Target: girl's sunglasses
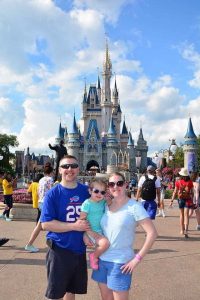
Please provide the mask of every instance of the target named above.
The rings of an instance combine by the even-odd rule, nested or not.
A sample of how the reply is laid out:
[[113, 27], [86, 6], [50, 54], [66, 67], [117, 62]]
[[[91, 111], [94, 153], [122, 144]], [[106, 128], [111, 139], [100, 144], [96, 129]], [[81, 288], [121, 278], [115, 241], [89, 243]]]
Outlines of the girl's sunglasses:
[[101, 195], [105, 195], [106, 193], [106, 191], [101, 191], [97, 189], [93, 188], [90, 190], [96, 194], [101, 193]]
[[64, 169], [69, 169], [71, 166], [71, 169], [75, 169], [78, 168], [78, 164], [75, 163], [71, 164], [64, 164], [59, 166]]
[[122, 180], [121, 180], [117, 182], [108, 182], [108, 186], [112, 188], [116, 185], [118, 187], [122, 187], [124, 185], [124, 181]]

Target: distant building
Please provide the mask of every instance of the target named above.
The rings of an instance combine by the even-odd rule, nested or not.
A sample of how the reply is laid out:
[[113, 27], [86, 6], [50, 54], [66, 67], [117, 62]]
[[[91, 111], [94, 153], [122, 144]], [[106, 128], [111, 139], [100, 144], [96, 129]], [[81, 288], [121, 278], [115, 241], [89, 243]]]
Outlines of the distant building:
[[40, 155], [36, 156], [34, 153], [30, 154], [30, 151], [28, 146], [26, 153], [24, 152], [26, 151], [15, 151], [16, 159], [16, 173], [19, 174], [23, 174], [27, 176], [34, 177], [34, 175], [38, 172], [44, 171], [43, 170], [45, 163], [50, 162], [53, 166], [53, 158], [47, 155]]

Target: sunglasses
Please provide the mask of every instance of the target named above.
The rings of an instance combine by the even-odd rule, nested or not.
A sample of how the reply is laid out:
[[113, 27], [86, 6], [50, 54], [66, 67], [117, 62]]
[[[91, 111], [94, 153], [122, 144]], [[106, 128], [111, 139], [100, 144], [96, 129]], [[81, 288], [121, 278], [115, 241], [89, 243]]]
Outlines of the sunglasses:
[[112, 188], [116, 185], [118, 187], [122, 187], [124, 185], [124, 181], [122, 180], [117, 181], [119, 182], [108, 182], [108, 186]]
[[101, 195], [105, 195], [106, 193], [106, 191], [101, 191], [97, 189], [94, 188], [90, 190], [96, 194], [101, 193]]
[[71, 169], [77, 169], [78, 168], [78, 164], [77, 163], [74, 163], [70, 164], [64, 164], [59, 166], [64, 169], [69, 169], [71, 166]]

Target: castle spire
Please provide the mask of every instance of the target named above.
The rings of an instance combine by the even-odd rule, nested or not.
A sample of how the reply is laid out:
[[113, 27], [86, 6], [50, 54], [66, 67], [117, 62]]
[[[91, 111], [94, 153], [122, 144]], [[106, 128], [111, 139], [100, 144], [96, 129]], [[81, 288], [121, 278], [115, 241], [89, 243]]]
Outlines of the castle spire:
[[127, 127], [125, 121], [125, 115], [124, 118], [122, 130], [121, 134], [123, 134], [127, 135], [128, 133]]
[[143, 141], [144, 140], [142, 128], [141, 126], [140, 129], [138, 140], [142, 140]]
[[110, 124], [108, 132], [108, 135], [116, 135], [115, 124], [114, 126], [113, 116], [111, 116]]
[[75, 113], [74, 111], [74, 116], [72, 126], [70, 133], [71, 134], [78, 134], [78, 127], [76, 122]]
[[106, 49], [104, 62], [103, 67], [105, 72], [107, 70], [111, 71], [112, 67], [112, 65], [109, 52], [108, 44], [108, 40], [106, 38]]
[[194, 139], [192, 138], [196, 139], [197, 137], [194, 132], [191, 118], [190, 116], [188, 123], [188, 126], [186, 134], [184, 138], [189, 139]]
[[[118, 98], [118, 92], [116, 80], [116, 75], [115, 78], [115, 82], [113, 92], [113, 98], [117, 100]], [[116, 101], [115, 100], [115, 102], [116, 102]]]
[[134, 142], [133, 141], [131, 132], [129, 130], [129, 137], [127, 146], [134, 146]]

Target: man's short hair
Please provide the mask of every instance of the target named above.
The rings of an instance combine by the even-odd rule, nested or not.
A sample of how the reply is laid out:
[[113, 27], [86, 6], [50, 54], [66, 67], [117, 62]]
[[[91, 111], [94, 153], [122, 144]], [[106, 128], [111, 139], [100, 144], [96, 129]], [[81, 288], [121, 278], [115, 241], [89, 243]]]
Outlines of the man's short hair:
[[147, 171], [150, 172], [154, 172], [155, 170], [155, 168], [151, 165], [150, 164], [147, 168]]

